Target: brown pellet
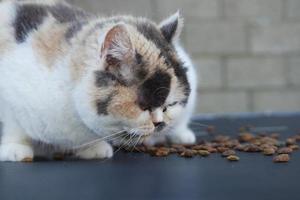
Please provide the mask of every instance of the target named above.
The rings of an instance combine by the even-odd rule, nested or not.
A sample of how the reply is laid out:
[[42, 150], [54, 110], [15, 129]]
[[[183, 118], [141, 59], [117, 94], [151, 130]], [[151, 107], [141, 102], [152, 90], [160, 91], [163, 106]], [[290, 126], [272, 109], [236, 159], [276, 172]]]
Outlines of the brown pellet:
[[288, 162], [290, 160], [290, 156], [287, 154], [278, 154], [280, 155], [276, 155], [273, 159], [273, 162], [279, 163], [280, 162]]
[[207, 151], [210, 153], [217, 153], [218, 152], [216, 148], [210, 147], [210, 149], [209, 147]]
[[210, 152], [206, 150], [199, 150], [198, 153], [200, 155], [204, 157], [205, 157], [210, 155]]
[[151, 154], [151, 153], [155, 153], [156, 152], [158, 148], [154, 147], [146, 147], [146, 151]]
[[260, 145], [260, 148], [264, 150], [264, 149], [269, 148], [271, 148], [275, 150], [276, 152], [278, 148], [279, 147], [269, 144], [264, 144]]
[[195, 154], [193, 150], [186, 150], [179, 154], [181, 157], [191, 158], [194, 157]]
[[239, 151], [244, 151], [244, 145], [240, 144], [238, 145], [233, 149]]
[[232, 155], [236, 155], [236, 152], [233, 150], [226, 150], [228, 151], [224, 151], [222, 154], [223, 157], [227, 157]]
[[229, 155], [228, 157], [227, 155], [227, 160], [232, 161], [239, 161], [240, 158], [238, 156], [234, 155]]
[[230, 149], [226, 147], [217, 147], [218, 152], [221, 153], [225, 152], [226, 151]]
[[292, 149], [293, 151], [298, 150], [299, 150], [299, 145], [295, 144], [296, 145], [289, 145], [288, 147]]
[[289, 154], [293, 152], [293, 150], [291, 148], [287, 147], [281, 147], [283, 148], [279, 148], [277, 151], [278, 154]]
[[298, 134], [292, 137], [298, 142], [300, 142], [300, 134]]
[[286, 141], [287, 146], [288, 145], [292, 145], [296, 144], [296, 139], [292, 138], [288, 138]]
[[270, 155], [274, 155], [276, 152], [274, 148], [270, 147], [266, 148], [264, 148], [262, 153], [265, 155], [269, 156]]
[[151, 153], [152, 156], [159, 157], [164, 157], [169, 155], [169, 151], [167, 150], [158, 150], [156, 151]]
[[176, 148], [170, 147], [169, 150], [170, 153], [177, 153], [178, 151]]
[[249, 142], [254, 139], [254, 135], [250, 133], [246, 132], [247, 133], [243, 133], [239, 134], [239, 141], [242, 142]]
[[246, 144], [245, 146], [244, 144], [243, 151], [246, 152], [260, 152], [261, 150], [261, 149], [258, 145], [252, 144]]
[[207, 146], [203, 145], [195, 145], [191, 148], [194, 150], [206, 150], [207, 148]]
[[233, 140], [229, 140], [225, 142], [224, 141], [224, 146], [229, 148], [233, 148], [239, 145], [241, 143], [236, 139], [231, 139]]

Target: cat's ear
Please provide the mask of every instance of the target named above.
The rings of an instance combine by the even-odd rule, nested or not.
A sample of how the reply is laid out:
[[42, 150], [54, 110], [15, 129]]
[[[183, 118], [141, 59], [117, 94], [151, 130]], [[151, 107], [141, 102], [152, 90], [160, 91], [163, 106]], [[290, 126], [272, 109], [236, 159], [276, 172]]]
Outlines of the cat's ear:
[[132, 45], [129, 34], [127, 29], [124, 25], [120, 24], [121, 25], [116, 25], [109, 30], [108, 31], [105, 36], [104, 40], [102, 44], [101, 53], [101, 57], [105, 59], [107, 64], [110, 65], [114, 66], [118, 66], [123, 62], [127, 60], [132, 54], [133, 48], [132, 50]]
[[179, 10], [176, 13], [172, 15], [168, 18], [161, 22], [159, 26], [162, 33], [165, 38], [168, 42], [172, 42], [178, 40], [183, 28], [184, 20]]

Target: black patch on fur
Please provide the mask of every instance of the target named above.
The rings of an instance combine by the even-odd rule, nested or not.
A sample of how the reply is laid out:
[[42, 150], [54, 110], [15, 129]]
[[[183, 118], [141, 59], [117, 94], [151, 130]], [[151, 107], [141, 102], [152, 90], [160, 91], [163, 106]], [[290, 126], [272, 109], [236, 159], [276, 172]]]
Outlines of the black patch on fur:
[[111, 100], [112, 100], [113, 96], [113, 94], [109, 95], [106, 99], [102, 100], [99, 100], [96, 102], [97, 106], [97, 111], [98, 115], [108, 115], [108, 113], [107, 109]]
[[135, 75], [138, 81], [144, 80], [148, 73], [145, 69], [141, 67], [142, 68], [140, 68], [135, 71]]
[[168, 42], [172, 42], [171, 41], [175, 34], [178, 27], [178, 20], [175, 20], [174, 22], [167, 24], [162, 27], [161, 26], [161, 31], [163, 35]]
[[188, 82], [186, 71], [186, 68], [185, 68], [183, 63], [178, 60], [174, 55], [176, 55], [175, 50], [171, 43], [168, 42], [164, 37], [160, 31], [153, 25], [149, 23], [138, 23], [137, 26], [138, 31], [144, 35], [147, 39], [151, 41], [160, 49], [161, 53], [160, 52], [160, 57], [164, 57], [166, 64], [167, 65], [173, 68], [174, 68], [175, 74], [184, 88], [184, 92], [187, 99], [189, 96], [191, 91], [190, 86]]
[[106, 71], [97, 71], [95, 72], [96, 80], [96, 86], [99, 87], [105, 87], [113, 85], [117, 82], [117, 78], [111, 73]]
[[48, 7], [50, 12], [54, 17], [55, 19], [61, 23], [73, 22], [74, 21], [86, 18], [88, 18], [90, 15], [83, 11], [83, 10], [69, 6], [65, 4], [56, 4], [56, 5]]
[[135, 72], [135, 76], [138, 81], [140, 81], [144, 80], [148, 73], [148, 72], [145, 67], [147, 66], [147, 64], [144, 60], [141, 54], [137, 52], [136, 51], [135, 57], [136, 61]]
[[136, 52], [135, 56], [136, 58], [136, 62], [138, 65], [142, 64], [143, 60], [142, 55], [137, 52]]
[[158, 107], [162, 106], [165, 102], [165, 101], [169, 94], [170, 90], [171, 79], [170, 75], [166, 73], [161, 71], [158, 71], [154, 74], [148, 79], [139, 87], [138, 102], [139, 105], [141, 109], [146, 110], [151, 110]]
[[65, 38], [69, 41], [79, 32], [81, 31], [83, 27], [87, 22], [83, 21], [79, 21], [81, 22], [76, 22], [71, 25], [67, 30], [65, 34]]
[[15, 19], [14, 25], [15, 31], [15, 37], [18, 43], [21, 43], [25, 41], [27, 36], [31, 31], [36, 30], [38, 29], [39, 25], [41, 25], [44, 19], [47, 15], [47, 11], [46, 11], [45, 7], [37, 5], [32, 4], [28, 4], [26, 5], [18, 6], [17, 11], [17, 15]]

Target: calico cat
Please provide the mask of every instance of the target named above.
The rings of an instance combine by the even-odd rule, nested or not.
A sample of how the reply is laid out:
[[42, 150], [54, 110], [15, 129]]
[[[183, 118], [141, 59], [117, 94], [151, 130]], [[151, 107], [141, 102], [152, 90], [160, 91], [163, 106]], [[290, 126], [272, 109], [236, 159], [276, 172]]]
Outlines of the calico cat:
[[0, 119], [3, 123], [3, 127], [0, 148], [0, 161], [21, 161], [33, 159], [34, 155], [33, 146], [33, 140], [56, 146], [64, 150], [72, 150], [75, 156], [84, 159], [100, 159], [112, 157], [113, 151], [112, 144], [125, 145], [134, 145], [141, 142], [150, 145], [162, 140], [168, 140], [174, 143], [195, 143], [194, 133], [187, 126], [194, 107], [196, 88], [196, 75], [191, 61], [185, 52], [179, 45], [179, 37], [183, 27], [183, 20], [179, 12], [175, 14], [158, 24], [144, 18], [137, 18], [129, 16], [116, 16], [108, 18], [100, 18], [60, 1], [35, 1], [31, 0], [15, 1], [11, 0], [0, 3]]

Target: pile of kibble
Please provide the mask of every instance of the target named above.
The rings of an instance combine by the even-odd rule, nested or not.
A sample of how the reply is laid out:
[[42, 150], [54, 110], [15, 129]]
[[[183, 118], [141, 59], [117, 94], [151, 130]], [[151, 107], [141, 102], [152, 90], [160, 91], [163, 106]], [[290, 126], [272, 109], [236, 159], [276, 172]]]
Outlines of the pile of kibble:
[[[238, 161], [241, 159], [237, 156], [237, 152], [260, 153], [266, 156], [273, 156], [273, 162], [277, 163], [284, 162], [288, 162], [290, 159], [290, 154], [294, 151], [299, 149], [297, 142], [300, 142], [300, 134], [295, 135], [288, 138], [284, 140], [279, 140], [280, 134], [276, 133], [266, 134], [254, 134], [250, 132], [242, 131], [237, 137], [233, 138], [226, 135], [211, 135], [210, 139], [205, 141], [198, 141], [197, 144], [191, 145], [180, 145], [174, 144], [170, 145], [166, 144], [161, 144], [153, 147], [139, 146], [132, 149], [127, 149], [127, 151], [131, 151], [145, 153], [158, 157], [163, 157], [167, 156], [171, 154], [177, 154], [181, 157], [190, 158], [197, 156], [207, 157], [211, 154], [219, 153], [223, 157], [230, 161]], [[208, 129], [211, 130], [212, 128]]]

